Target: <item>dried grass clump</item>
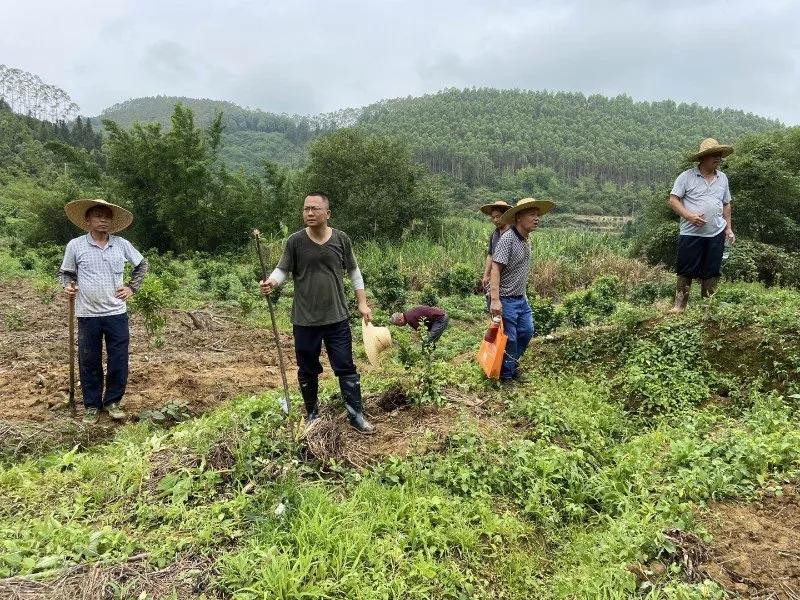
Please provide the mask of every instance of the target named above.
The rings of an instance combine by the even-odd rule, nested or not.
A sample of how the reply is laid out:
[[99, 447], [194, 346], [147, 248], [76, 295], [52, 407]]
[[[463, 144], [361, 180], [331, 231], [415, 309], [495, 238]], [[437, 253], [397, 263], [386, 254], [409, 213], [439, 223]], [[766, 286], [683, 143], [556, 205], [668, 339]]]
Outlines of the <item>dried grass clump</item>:
[[40, 581], [34, 576], [10, 578], [0, 581], [0, 598], [15, 600], [47, 599], [52, 600], [111, 600], [115, 598], [165, 598], [190, 599], [195, 598], [208, 587], [213, 571], [213, 564], [210, 558], [187, 555], [178, 556], [175, 561], [166, 567], [159, 569], [152, 566], [147, 562], [148, 554], [133, 556], [123, 562], [111, 565], [100, 563], [86, 563], [67, 568], [55, 579], [48, 581]]

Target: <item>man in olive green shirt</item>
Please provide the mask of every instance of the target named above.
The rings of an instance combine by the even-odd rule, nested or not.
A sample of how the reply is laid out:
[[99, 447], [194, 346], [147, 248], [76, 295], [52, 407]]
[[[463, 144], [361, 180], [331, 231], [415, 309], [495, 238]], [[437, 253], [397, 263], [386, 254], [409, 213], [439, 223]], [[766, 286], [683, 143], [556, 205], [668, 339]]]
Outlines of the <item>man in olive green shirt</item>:
[[348, 273], [354, 288], [360, 314], [368, 323], [372, 318], [371, 310], [367, 304], [363, 280], [353, 253], [351, 239], [343, 232], [329, 227], [330, 211], [328, 198], [323, 193], [312, 193], [304, 200], [303, 217], [306, 227], [290, 236], [277, 267], [266, 281], [260, 283], [262, 294], [267, 295], [291, 274], [294, 281], [294, 296], [292, 308], [292, 318], [299, 383], [307, 413], [307, 420], [311, 421], [318, 416], [318, 378], [323, 369], [319, 359], [323, 342], [332, 368], [339, 379], [340, 388], [351, 425], [362, 433], [373, 434], [374, 428], [363, 415], [360, 381], [353, 359], [351, 330], [348, 319], [348, 311], [343, 282], [344, 273]]

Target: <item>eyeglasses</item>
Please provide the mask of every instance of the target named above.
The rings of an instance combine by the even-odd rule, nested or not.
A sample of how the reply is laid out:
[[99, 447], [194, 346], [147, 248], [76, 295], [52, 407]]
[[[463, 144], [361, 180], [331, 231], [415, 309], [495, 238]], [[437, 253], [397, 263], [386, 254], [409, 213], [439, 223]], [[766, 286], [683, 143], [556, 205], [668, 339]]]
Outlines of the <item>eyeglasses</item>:
[[322, 212], [326, 210], [328, 210], [327, 209], [323, 207], [319, 207], [309, 206], [307, 207], [303, 207], [303, 212]]

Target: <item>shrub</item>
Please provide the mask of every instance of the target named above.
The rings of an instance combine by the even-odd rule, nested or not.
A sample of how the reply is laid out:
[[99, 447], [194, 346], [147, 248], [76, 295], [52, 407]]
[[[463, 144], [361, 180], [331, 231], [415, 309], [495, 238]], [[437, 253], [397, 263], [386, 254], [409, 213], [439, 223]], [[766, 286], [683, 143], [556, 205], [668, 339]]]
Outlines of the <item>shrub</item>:
[[636, 241], [632, 250], [635, 255], [644, 257], [650, 263], [655, 265], [661, 263], [672, 269], [675, 268], [677, 253], [678, 229], [677, 223], [670, 221], [648, 230], [641, 235]]
[[702, 350], [701, 332], [698, 326], [688, 326], [684, 323], [671, 322], [656, 329], [651, 339], [642, 339], [636, 342], [628, 355], [624, 366], [616, 381], [620, 385], [629, 409], [646, 414], [668, 414], [698, 403], [708, 397], [711, 367]]
[[141, 315], [144, 320], [146, 332], [151, 336], [158, 334], [166, 324], [166, 319], [164, 312], [168, 299], [168, 294], [160, 279], [156, 276], [147, 276], [142, 285], [129, 302], [129, 305], [134, 313]]
[[433, 282], [434, 288], [441, 294], [445, 296], [454, 295], [466, 296], [472, 294], [475, 287], [477, 277], [475, 269], [463, 263], [455, 264], [451, 269], [446, 268], [438, 273]]
[[551, 299], [535, 296], [531, 304], [536, 334], [539, 335], [547, 335], [556, 329], [563, 322], [564, 316], [564, 311], [557, 307]]
[[242, 292], [237, 299], [239, 306], [241, 312], [244, 317], [250, 315], [256, 306], [257, 302], [257, 297], [250, 293]]
[[752, 282], [758, 280], [758, 267], [751, 253], [746, 250], [743, 246], [737, 244], [730, 252], [729, 256], [723, 265], [722, 271], [724, 276], [731, 281], [741, 281]]
[[675, 292], [675, 285], [674, 281], [646, 281], [633, 287], [629, 295], [630, 302], [637, 305], [649, 305], [662, 298], [671, 298]]
[[435, 289], [430, 285], [426, 284], [420, 292], [419, 301], [421, 304], [429, 306], [437, 306], [440, 301]]
[[407, 298], [408, 281], [404, 275], [392, 264], [382, 264], [374, 273], [370, 279], [370, 286], [373, 294], [380, 308], [387, 311], [402, 307], [405, 303]]
[[731, 249], [729, 257], [722, 267], [725, 277], [733, 281], [759, 281], [768, 286], [778, 285], [797, 286], [800, 282], [800, 254], [787, 252], [775, 246], [747, 240], [738, 241]]
[[237, 275], [229, 272], [225, 274], [211, 279], [211, 287], [215, 297], [221, 300], [232, 300], [236, 299], [243, 293], [245, 293], [245, 289]]
[[617, 302], [620, 298], [621, 286], [618, 278], [614, 276], [602, 276], [597, 278], [587, 290], [574, 292], [566, 296], [563, 303], [563, 308], [567, 322], [574, 327], [579, 327], [599, 323], [614, 312]]

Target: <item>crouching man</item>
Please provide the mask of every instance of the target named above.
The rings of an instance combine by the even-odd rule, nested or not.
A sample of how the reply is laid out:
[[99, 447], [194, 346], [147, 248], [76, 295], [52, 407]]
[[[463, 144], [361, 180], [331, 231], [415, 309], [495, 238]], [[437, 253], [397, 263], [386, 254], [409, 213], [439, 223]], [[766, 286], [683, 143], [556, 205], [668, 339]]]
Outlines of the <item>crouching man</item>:
[[429, 347], [433, 347], [448, 326], [449, 318], [446, 311], [440, 308], [421, 305], [402, 312], [393, 313], [390, 318], [391, 323], [396, 326], [403, 326], [408, 325], [417, 332], [421, 324], [424, 324], [428, 332], [425, 341], [425, 345]]

